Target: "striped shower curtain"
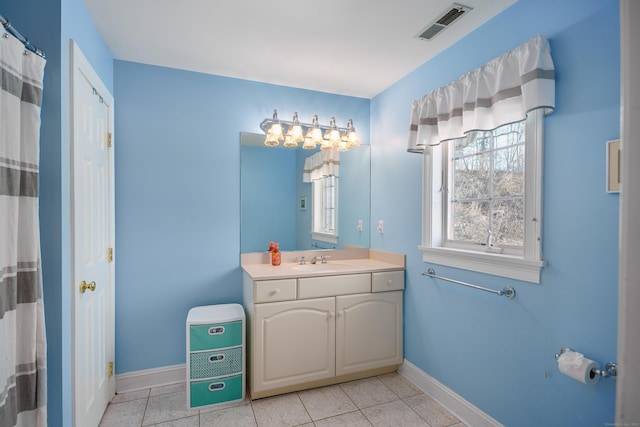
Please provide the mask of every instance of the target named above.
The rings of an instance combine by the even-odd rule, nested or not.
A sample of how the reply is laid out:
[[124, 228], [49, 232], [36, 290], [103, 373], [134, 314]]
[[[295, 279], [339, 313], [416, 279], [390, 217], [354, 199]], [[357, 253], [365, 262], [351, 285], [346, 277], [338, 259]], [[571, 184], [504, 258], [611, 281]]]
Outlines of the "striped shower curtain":
[[30, 52], [25, 52], [24, 44], [8, 34], [3, 34], [0, 26], [0, 275], [0, 426], [38, 427], [47, 425], [46, 396], [46, 349], [41, 267], [38, 204], [39, 143], [42, 88], [45, 60]]

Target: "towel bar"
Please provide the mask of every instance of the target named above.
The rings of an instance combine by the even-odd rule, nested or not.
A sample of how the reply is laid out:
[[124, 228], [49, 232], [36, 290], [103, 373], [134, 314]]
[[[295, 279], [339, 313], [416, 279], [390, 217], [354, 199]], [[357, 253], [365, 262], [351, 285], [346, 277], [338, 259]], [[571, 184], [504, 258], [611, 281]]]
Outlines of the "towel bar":
[[422, 275], [437, 279], [443, 280], [457, 284], [488, 292], [493, 293], [500, 296], [505, 296], [509, 299], [513, 299], [516, 293], [514, 288], [510, 286], [506, 286], [501, 290], [496, 290], [483, 287], [460, 281], [436, 275], [434, 268], [430, 268], [425, 272], [421, 272]]

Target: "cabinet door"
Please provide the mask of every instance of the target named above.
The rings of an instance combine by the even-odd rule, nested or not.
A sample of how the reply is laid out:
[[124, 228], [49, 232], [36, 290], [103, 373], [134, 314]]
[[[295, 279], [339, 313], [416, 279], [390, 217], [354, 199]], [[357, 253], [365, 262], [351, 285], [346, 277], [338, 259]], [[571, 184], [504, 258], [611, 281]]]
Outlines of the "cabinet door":
[[403, 360], [402, 349], [402, 291], [394, 291], [369, 294], [365, 294], [342, 296], [336, 297], [336, 376], [375, 368], [401, 364]]
[[335, 376], [335, 298], [320, 298], [301, 301], [290, 301], [255, 305], [255, 329], [251, 360], [252, 360], [252, 393]]

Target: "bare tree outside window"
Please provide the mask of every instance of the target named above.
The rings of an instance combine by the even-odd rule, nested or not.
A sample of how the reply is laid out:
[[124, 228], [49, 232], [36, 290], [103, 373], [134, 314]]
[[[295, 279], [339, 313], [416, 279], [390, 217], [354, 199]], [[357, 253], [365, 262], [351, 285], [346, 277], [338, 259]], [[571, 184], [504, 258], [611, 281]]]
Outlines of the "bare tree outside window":
[[480, 244], [486, 244], [491, 234], [494, 244], [500, 246], [524, 247], [524, 205], [525, 125], [524, 121], [503, 126], [489, 132], [473, 132], [463, 138], [452, 141], [449, 165], [449, 206], [448, 235], [449, 240]]

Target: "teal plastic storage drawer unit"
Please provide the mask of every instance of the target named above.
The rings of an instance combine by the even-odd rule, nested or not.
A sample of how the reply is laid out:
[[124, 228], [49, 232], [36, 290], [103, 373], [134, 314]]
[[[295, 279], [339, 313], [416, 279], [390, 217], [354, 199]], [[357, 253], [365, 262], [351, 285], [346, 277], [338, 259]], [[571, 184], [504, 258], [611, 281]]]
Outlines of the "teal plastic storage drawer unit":
[[187, 406], [191, 409], [199, 409], [223, 403], [243, 400], [245, 396], [246, 371], [245, 316], [242, 306], [238, 304], [220, 304], [193, 308], [189, 311], [186, 324], [187, 398]]

